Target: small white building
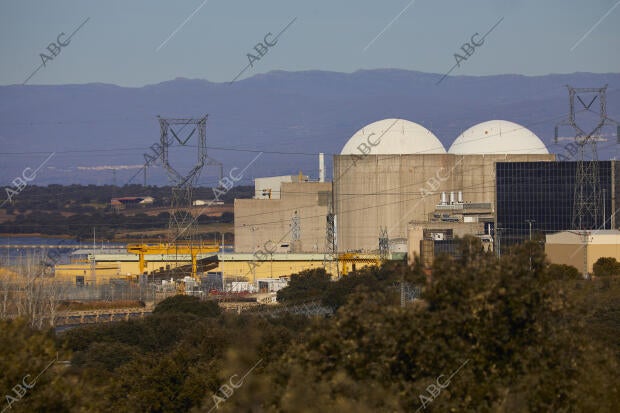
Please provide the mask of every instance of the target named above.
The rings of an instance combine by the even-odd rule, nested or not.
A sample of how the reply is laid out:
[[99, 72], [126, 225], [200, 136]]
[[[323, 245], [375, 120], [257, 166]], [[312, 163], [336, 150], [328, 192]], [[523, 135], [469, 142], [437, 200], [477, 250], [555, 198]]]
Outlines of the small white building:
[[264, 278], [262, 279], [257, 279], [257, 287], [260, 292], [276, 292], [284, 288], [288, 285], [288, 280], [283, 278], [276, 279], [272, 278]]
[[281, 199], [281, 183], [289, 183], [306, 182], [309, 180], [309, 176], [301, 175], [301, 181], [300, 179], [300, 175], [283, 175], [285, 176], [264, 177], [255, 179], [255, 194], [254, 199]]

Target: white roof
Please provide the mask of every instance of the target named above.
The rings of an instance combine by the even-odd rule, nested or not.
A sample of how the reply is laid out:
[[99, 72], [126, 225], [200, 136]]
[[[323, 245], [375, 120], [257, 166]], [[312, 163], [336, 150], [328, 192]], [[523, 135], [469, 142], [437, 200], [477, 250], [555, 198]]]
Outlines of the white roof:
[[501, 120], [491, 120], [471, 127], [459, 135], [448, 151], [448, 153], [461, 155], [476, 154], [550, 154], [542, 140], [528, 129], [518, 124], [509, 121]]
[[438, 153], [442, 154], [446, 152], [444, 147], [437, 137], [430, 131], [424, 127], [416, 123], [401, 119], [395, 119], [391, 118], [378, 121], [370, 124], [357, 131], [347, 142], [341, 151], [341, 155], [412, 154]]
[[[595, 244], [620, 246], [620, 231], [613, 229], [615, 230], [596, 230], [588, 231], [588, 244], [593, 245]], [[583, 245], [583, 231], [577, 230], [572, 231], [565, 231], [546, 235], [546, 244], [564, 244]]]

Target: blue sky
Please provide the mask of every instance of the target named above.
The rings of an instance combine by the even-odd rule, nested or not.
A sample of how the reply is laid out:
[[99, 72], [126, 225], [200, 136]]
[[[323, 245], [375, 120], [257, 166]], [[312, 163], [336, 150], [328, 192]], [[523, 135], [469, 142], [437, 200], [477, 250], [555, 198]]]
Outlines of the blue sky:
[[351, 72], [361, 69], [392, 68], [444, 73], [455, 63], [454, 55], [476, 32], [483, 34], [503, 17], [502, 21], [475, 52], [476, 57], [462, 63], [453, 73], [461, 75], [516, 74], [533, 75], [580, 72], [617, 73], [620, 67], [620, 0], [389, 0], [385, 1], [345, 0], [286, 1], [282, 0], [249, 1], [231, 0], [140, 1], [0, 0], [0, 85], [21, 84], [41, 63], [40, 53], [63, 32], [69, 34], [88, 18], [87, 22], [53, 60], [49, 61], [29, 80], [28, 84], [110, 83], [125, 86], [142, 86], [181, 77], [206, 79], [217, 82], [230, 82], [248, 63], [247, 53], [269, 32], [276, 34], [295, 18], [295, 22], [280, 36], [277, 45], [245, 72], [241, 78], [274, 70], [320, 70]]

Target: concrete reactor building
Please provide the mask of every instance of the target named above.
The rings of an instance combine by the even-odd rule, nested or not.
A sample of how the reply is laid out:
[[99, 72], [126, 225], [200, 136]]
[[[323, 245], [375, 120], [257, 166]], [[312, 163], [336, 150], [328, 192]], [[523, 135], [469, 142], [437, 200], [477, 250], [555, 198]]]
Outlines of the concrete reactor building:
[[[408, 229], [410, 222], [430, 228], [444, 225], [456, 226], [460, 223], [479, 223], [475, 232], [484, 233], [485, 222], [493, 222], [496, 208], [495, 191], [495, 167], [497, 162], [555, 161], [555, 156], [549, 153], [543, 142], [527, 128], [511, 122], [499, 120], [488, 121], [471, 127], [458, 136], [447, 152], [437, 137], [423, 126], [401, 119], [386, 119], [366, 126], [354, 134], [344, 146], [340, 155], [334, 156], [334, 169], [333, 190], [338, 246], [339, 251], [376, 251], [381, 232], [389, 238], [409, 238]], [[418, 247], [414, 245], [409, 252], [415, 254]]]

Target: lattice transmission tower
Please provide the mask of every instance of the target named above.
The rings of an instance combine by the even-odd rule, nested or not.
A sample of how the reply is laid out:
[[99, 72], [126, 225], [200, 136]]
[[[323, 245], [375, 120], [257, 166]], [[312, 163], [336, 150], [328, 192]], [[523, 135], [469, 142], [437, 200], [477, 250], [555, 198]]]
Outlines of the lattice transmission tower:
[[[169, 229], [169, 238], [171, 243], [182, 241], [191, 243], [196, 239], [197, 227], [196, 219], [192, 215], [193, 190], [205, 165], [220, 164], [208, 157], [206, 145], [206, 123], [208, 115], [198, 119], [163, 118], [158, 116], [161, 131], [160, 142], [162, 149], [162, 164], [168, 175], [172, 189], [170, 206]], [[196, 149], [196, 164], [186, 173], [179, 172], [178, 167], [173, 166], [170, 157], [170, 149], [174, 146]], [[187, 126], [192, 126], [191, 131], [183, 133], [183, 139], [179, 136]]]
[[325, 247], [323, 265], [327, 273], [329, 273], [339, 278], [338, 256], [337, 241], [337, 231], [336, 216], [333, 211], [333, 202], [330, 196], [328, 210], [326, 217], [326, 230]]
[[290, 226], [291, 228], [291, 251], [296, 253], [301, 251], [301, 231], [300, 216], [296, 210], [291, 218], [291, 222]]
[[[597, 146], [597, 142], [601, 139], [601, 131], [605, 125], [614, 124], [620, 129], [620, 124], [607, 116], [606, 105], [606, 92], [607, 86], [600, 88], [574, 88], [568, 85], [570, 110], [568, 119], [561, 122], [556, 126], [556, 143], [558, 135], [558, 125], [568, 125], [575, 130], [575, 143], [577, 147], [577, 162], [572, 214], [572, 229], [583, 230], [600, 229], [606, 219], [601, 212], [602, 206]], [[589, 112], [595, 114], [597, 118], [594, 127], [587, 127], [577, 124], [577, 115], [583, 112]], [[576, 100], [582, 105], [583, 109], [576, 110]], [[598, 100], [598, 111], [593, 110], [592, 106]]]

